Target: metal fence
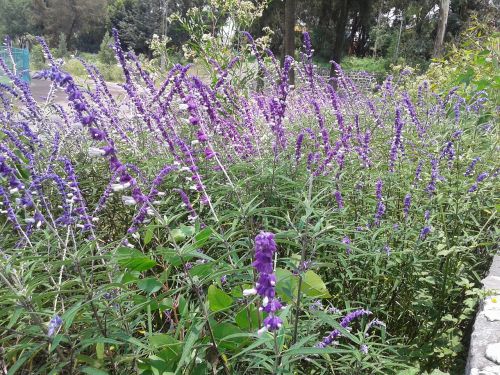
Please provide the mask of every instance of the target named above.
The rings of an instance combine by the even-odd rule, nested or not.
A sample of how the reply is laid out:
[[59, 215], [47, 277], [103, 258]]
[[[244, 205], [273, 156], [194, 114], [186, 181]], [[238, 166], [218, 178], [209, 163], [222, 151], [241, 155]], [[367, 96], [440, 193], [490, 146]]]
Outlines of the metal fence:
[[[4, 48], [0, 46], [0, 58], [2, 58], [7, 65], [9, 69], [19, 77], [26, 82], [30, 82], [31, 80], [29, 71], [30, 65], [30, 55], [28, 49], [12, 48], [11, 54]], [[6, 78], [4, 72], [0, 67], [0, 80], [5, 80]]]

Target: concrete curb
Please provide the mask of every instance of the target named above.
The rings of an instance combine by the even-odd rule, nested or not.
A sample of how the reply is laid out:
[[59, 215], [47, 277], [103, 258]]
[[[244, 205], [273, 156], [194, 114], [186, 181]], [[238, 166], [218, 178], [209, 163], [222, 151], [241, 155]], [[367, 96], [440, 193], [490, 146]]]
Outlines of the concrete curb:
[[495, 295], [486, 298], [480, 305], [475, 321], [471, 338], [465, 374], [468, 375], [500, 375], [500, 255], [495, 255], [487, 277], [482, 280], [483, 288], [494, 291]]

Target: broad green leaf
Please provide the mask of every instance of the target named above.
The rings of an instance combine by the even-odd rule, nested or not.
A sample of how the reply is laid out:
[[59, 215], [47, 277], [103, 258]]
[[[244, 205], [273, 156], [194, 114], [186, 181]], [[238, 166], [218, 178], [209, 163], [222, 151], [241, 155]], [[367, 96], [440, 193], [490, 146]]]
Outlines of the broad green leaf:
[[182, 347], [182, 342], [167, 334], [155, 334], [149, 338], [151, 345], [156, 348], [160, 349], [160, 352], [157, 353], [158, 356], [168, 362], [177, 358], [180, 356]]
[[303, 288], [304, 294], [310, 297], [327, 298], [331, 297], [325, 284], [319, 275], [309, 269], [305, 274], [303, 280]]
[[162, 288], [163, 284], [154, 278], [146, 278], [138, 281], [137, 284], [138, 288], [147, 293], [150, 294], [154, 293], [158, 291]]
[[276, 291], [279, 297], [280, 297], [286, 302], [291, 302], [295, 297], [296, 299], [298, 281], [297, 277], [290, 272], [290, 271], [285, 269], [277, 268], [275, 272], [276, 276]]
[[227, 294], [223, 291], [219, 289], [213, 284], [208, 288], [208, 296], [209, 306], [211, 310], [215, 312], [223, 310], [228, 308], [232, 305], [233, 301], [232, 297]]
[[156, 266], [156, 262], [148, 257], [138, 250], [134, 249], [126, 248], [118, 248], [115, 254], [118, 263], [123, 267], [133, 271], [137, 271], [141, 272], [152, 268]]
[[235, 317], [235, 321], [238, 326], [242, 329], [250, 329], [254, 330], [258, 329], [258, 317], [259, 313], [256, 307], [252, 303], [238, 312]]
[[[235, 349], [244, 342], [247, 340], [243, 337], [237, 336], [235, 335], [242, 333], [241, 329], [235, 325], [228, 323], [214, 323], [212, 324], [214, 335], [218, 344], [218, 346], [229, 349]], [[226, 339], [224, 338], [229, 337]]]

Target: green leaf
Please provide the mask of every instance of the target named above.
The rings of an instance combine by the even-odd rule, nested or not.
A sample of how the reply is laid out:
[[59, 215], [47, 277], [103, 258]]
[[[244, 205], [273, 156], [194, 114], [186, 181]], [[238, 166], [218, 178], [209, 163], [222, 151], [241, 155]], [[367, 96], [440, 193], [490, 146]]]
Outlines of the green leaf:
[[252, 304], [250, 304], [237, 313], [235, 317], [235, 321], [238, 326], [242, 329], [251, 329], [253, 330], [258, 329], [258, 317], [259, 313], [256, 307]]
[[190, 329], [184, 341], [183, 351], [180, 359], [178, 363], [177, 370], [185, 368], [185, 364], [189, 357], [192, 353], [194, 345], [200, 334], [202, 328], [205, 323], [204, 321], [201, 321], [197, 324], [193, 324]]
[[212, 323], [214, 335], [218, 344], [218, 346], [232, 350], [236, 349], [241, 344], [246, 341], [246, 338], [236, 335], [242, 333], [241, 329], [234, 325], [230, 323], [215, 323], [215, 321], [213, 325]]
[[208, 288], [208, 296], [209, 306], [211, 310], [215, 312], [223, 310], [228, 308], [233, 304], [233, 299], [227, 294], [223, 291], [219, 289], [213, 284]]
[[80, 368], [80, 372], [85, 374], [92, 375], [108, 375], [108, 372], [96, 368], [85, 366]]
[[186, 238], [186, 236], [184, 232], [179, 229], [172, 229], [171, 231], [171, 235], [174, 241], [177, 243], [184, 241]]
[[137, 284], [138, 288], [143, 291], [149, 294], [155, 293], [156, 292], [162, 288], [163, 284], [154, 278], [146, 278], [138, 281]]
[[161, 349], [157, 356], [168, 362], [176, 359], [180, 356], [182, 347], [182, 342], [167, 334], [155, 334], [149, 338], [151, 345], [156, 348]]
[[285, 269], [277, 268], [275, 272], [276, 276], [276, 291], [279, 297], [280, 297], [286, 302], [290, 302], [296, 297], [297, 293], [296, 288], [297, 290], [298, 281], [297, 277], [293, 275], [290, 271]]
[[144, 244], [147, 245], [150, 243], [153, 237], [154, 233], [154, 229], [152, 226], [148, 226], [146, 230], [146, 232], [144, 236]]
[[305, 274], [303, 280], [303, 288], [304, 294], [310, 297], [325, 298], [331, 297], [325, 284], [319, 275], [309, 269]]
[[143, 253], [136, 249], [124, 248], [120, 248], [116, 250], [115, 256], [119, 265], [125, 268], [127, 268], [133, 271], [137, 271], [141, 272], [153, 268], [157, 263], [153, 260], [143, 254]]
[[104, 352], [105, 346], [104, 348], [104, 343], [97, 343], [96, 346], [96, 355], [97, 359], [102, 360], [104, 359]]

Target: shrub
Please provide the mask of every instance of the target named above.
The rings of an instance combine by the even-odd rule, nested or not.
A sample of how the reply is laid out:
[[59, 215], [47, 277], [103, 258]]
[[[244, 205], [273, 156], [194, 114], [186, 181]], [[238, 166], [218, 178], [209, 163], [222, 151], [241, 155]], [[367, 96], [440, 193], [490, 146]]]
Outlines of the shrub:
[[[39, 106], [22, 83], [12, 76], [14, 92], [1, 85], [3, 127], [0, 134], [0, 186], [2, 238], [0, 338], [8, 371], [154, 373], [356, 373], [371, 374], [422, 373], [436, 369], [460, 373], [464, 336], [480, 294], [480, 280], [488, 268], [498, 231], [495, 200], [499, 170], [495, 164], [496, 128], [478, 123], [485, 101], [465, 102], [456, 92], [436, 93], [424, 84], [415, 98], [389, 76], [377, 93], [359, 91], [339, 68], [336, 89], [315, 73], [307, 33], [302, 63], [296, 63], [297, 84], [292, 90], [287, 81], [292, 61], [266, 65], [259, 53], [254, 53], [267, 85], [258, 93], [231, 84], [234, 65], [225, 70], [217, 67], [217, 80], [209, 84], [188, 73], [189, 66], [174, 66], [164, 83], [157, 86], [133, 55], [124, 56], [115, 31], [115, 49], [123, 71], [126, 99], [118, 102], [95, 67], [83, 64], [93, 84], [84, 90], [54, 61], [40, 76], [51, 80], [68, 94], [68, 106]], [[11, 105], [11, 95], [18, 95], [16, 107]]]

